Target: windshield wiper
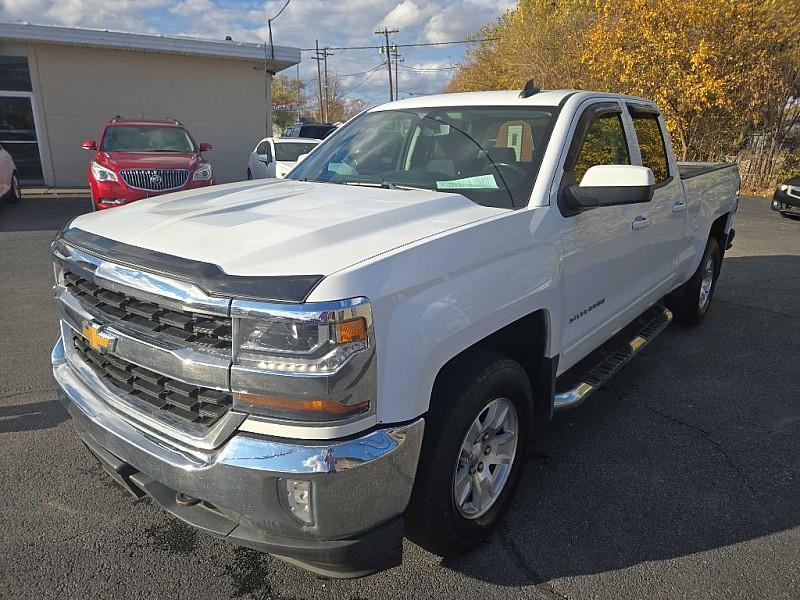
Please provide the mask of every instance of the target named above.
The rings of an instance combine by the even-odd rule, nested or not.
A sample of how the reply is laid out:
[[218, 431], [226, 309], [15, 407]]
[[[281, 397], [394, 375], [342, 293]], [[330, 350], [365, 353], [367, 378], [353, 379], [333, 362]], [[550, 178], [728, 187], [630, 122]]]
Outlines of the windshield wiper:
[[348, 185], [368, 187], [412, 191], [436, 191], [435, 189], [431, 188], [411, 186], [388, 181], [378, 182], [356, 181], [343, 181], [341, 184]]

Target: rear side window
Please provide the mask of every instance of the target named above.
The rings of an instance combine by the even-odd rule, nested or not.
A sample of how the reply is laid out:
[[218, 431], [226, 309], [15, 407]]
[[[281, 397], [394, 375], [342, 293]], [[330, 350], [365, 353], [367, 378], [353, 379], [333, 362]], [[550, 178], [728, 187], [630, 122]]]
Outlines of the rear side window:
[[631, 111], [631, 115], [638, 140], [643, 166], [650, 168], [653, 172], [656, 184], [661, 183], [669, 177], [669, 170], [666, 147], [661, 128], [656, 114], [648, 113], [639, 113]]
[[572, 172], [575, 182], [579, 184], [589, 167], [600, 165], [627, 165], [631, 164], [624, 128], [620, 115], [615, 113], [601, 115], [594, 119], [589, 127], [579, 150]]

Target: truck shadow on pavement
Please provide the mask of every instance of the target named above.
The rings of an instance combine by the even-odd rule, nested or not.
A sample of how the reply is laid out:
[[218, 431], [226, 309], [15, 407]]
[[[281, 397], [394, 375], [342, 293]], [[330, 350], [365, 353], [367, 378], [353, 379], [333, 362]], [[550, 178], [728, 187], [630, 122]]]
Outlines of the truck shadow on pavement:
[[68, 415], [66, 411], [58, 400], [23, 403], [11, 405], [0, 405], [0, 434], [15, 432], [20, 432], [47, 429], [57, 426], [68, 419]]
[[484, 546], [462, 558], [444, 561], [442, 566], [500, 586], [543, 585], [558, 578], [617, 570], [645, 562], [673, 559], [766, 536], [800, 526], [800, 409], [797, 396], [800, 319], [796, 301], [800, 294], [800, 256], [727, 257], [711, 311], [700, 327], [672, 326], [585, 405], [572, 412], [557, 415], [552, 425], [534, 445], [514, 501], [500, 528]]

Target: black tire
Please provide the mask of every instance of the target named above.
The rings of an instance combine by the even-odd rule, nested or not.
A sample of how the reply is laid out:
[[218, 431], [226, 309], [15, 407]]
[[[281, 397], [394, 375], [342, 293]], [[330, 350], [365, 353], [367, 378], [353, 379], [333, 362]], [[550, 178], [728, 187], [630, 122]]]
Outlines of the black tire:
[[251, 170], [248, 167], [247, 172], [247, 180], [251, 180], [253, 179]]
[[12, 175], [11, 187], [4, 197], [5, 201], [11, 204], [17, 204], [22, 201], [21, 188], [17, 173], [15, 171]]
[[[711, 305], [721, 266], [722, 254], [717, 240], [711, 236], [708, 241], [703, 257], [697, 270], [689, 281], [667, 298], [667, 306], [672, 310], [676, 322], [687, 325], [695, 325], [700, 323], [705, 317]], [[712, 263], [713, 268], [711, 285], [705, 303], [701, 303], [701, 290], [709, 259]]]
[[97, 205], [94, 198], [90, 196], [91, 212], [97, 212], [98, 210]]
[[[498, 524], [510, 501], [522, 471], [527, 449], [531, 420], [532, 388], [526, 372], [518, 363], [500, 354], [474, 348], [446, 367], [437, 379], [425, 425], [425, 435], [411, 499], [406, 514], [406, 528], [409, 539], [431, 552], [444, 557], [458, 556], [472, 549], [486, 539]], [[507, 398], [517, 410], [518, 422], [517, 445], [510, 471], [501, 492], [486, 513], [474, 518], [465, 518], [457, 507], [454, 495], [454, 478], [462, 444], [473, 422], [494, 398]]]

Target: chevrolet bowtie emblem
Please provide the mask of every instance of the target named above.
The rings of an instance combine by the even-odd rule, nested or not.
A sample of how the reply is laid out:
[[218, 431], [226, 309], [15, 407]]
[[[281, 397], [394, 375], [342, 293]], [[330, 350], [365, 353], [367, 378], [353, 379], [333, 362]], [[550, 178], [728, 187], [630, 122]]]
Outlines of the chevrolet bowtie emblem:
[[82, 334], [88, 342], [92, 349], [100, 353], [104, 353], [113, 351], [116, 341], [116, 339], [102, 332], [101, 327], [98, 325], [93, 323], [85, 322], [82, 327]]

